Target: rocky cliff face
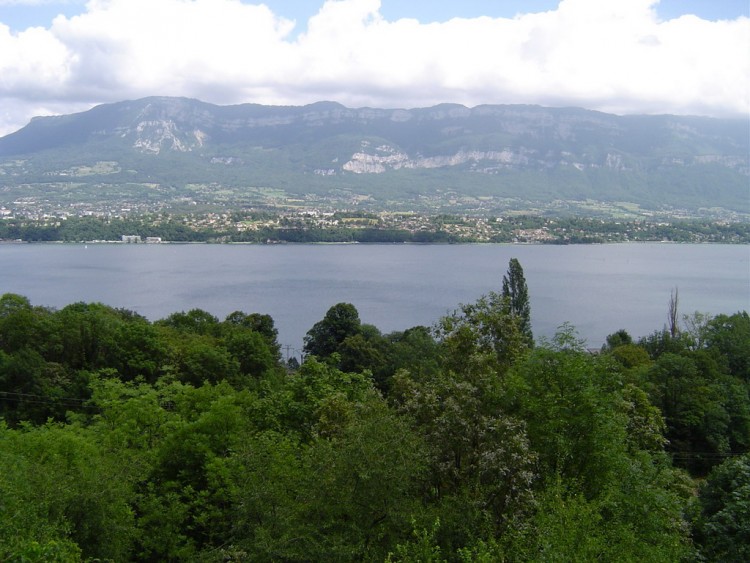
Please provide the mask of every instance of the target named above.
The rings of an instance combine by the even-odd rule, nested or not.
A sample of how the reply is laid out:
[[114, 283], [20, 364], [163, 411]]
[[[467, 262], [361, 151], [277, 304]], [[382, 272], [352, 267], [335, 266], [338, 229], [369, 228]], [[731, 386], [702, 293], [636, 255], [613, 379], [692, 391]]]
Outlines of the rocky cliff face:
[[135, 138], [132, 145], [134, 149], [149, 153], [158, 154], [163, 150], [171, 150], [179, 152], [188, 152], [203, 146], [209, 135], [197, 128], [188, 133], [181, 131], [177, 123], [170, 120], [141, 121], [133, 131]]
[[410, 169], [429, 169], [463, 165], [468, 164], [476, 166], [480, 163], [491, 166], [508, 168], [513, 167], [528, 166], [530, 162], [529, 153], [534, 153], [521, 147], [518, 152], [508, 149], [497, 151], [467, 151], [461, 150], [453, 154], [428, 157], [412, 157], [405, 153], [398, 151], [395, 147], [383, 145], [370, 149], [368, 141], [363, 141], [363, 147], [362, 151], [354, 153], [349, 160], [341, 166], [342, 170], [359, 174], [383, 173], [389, 170]]

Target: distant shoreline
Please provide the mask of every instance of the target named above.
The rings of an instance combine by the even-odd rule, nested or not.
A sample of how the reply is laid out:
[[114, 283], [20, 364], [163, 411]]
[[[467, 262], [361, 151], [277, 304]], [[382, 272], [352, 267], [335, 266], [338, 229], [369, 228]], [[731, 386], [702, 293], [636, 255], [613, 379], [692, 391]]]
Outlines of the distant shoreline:
[[64, 245], [135, 246], [186, 245], [227, 246], [349, 246], [355, 245], [370, 246], [398, 246], [402, 245], [415, 246], [559, 246], [601, 246], [654, 244], [677, 245], [720, 245], [735, 246], [750, 245], [750, 241], [729, 242], [725, 241], [680, 241], [658, 240], [587, 242], [504, 242], [482, 241], [428, 242], [416, 242], [412, 241], [394, 242], [327, 241], [296, 242], [286, 241], [262, 242], [243, 241], [229, 242], [203, 241], [163, 241], [156, 243], [130, 243], [119, 241], [37, 241], [15, 240], [0, 240], [0, 245]]

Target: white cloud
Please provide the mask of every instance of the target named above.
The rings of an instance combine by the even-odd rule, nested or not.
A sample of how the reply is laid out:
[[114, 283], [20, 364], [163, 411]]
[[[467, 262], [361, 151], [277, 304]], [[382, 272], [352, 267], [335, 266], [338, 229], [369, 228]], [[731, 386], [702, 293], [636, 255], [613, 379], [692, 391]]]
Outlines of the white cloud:
[[308, 23], [306, 32], [293, 37], [294, 23], [279, 17], [263, 4], [253, 5], [234, 0], [91, 0], [81, 16], [57, 18], [49, 29], [35, 28], [16, 34], [0, 23], [0, 97], [6, 109], [0, 116], [0, 134], [22, 126], [39, 108], [79, 108], [97, 103], [151, 95], [185, 95], [217, 103], [245, 102], [299, 104], [328, 99], [354, 106], [414, 107], [449, 101], [473, 105], [485, 103], [533, 103], [580, 106], [624, 113], [694, 113], [710, 115], [747, 115], [750, 111], [750, 19], [710, 22], [691, 16], [660, 22], [654, 9], [657, 0], [562, 0], [557, 10], [506, 18], [455, 19], [442, 23], [422, 24], [415, 20], [386, 21], [379, 13], [380, 0], [328, 0]]
[[50, 94], [49, 88], [59, 88], [65, 84], [70, 75], [70, 65], [72, 61], [72, 54], [63, 43], [43, 28], [30, 28], [19, 34], [12, 35], [8, 27], [0, 25], [0, 95], [7, 93], [11, 94], [18, 93], [24, 96], [45, 97]]
[[65, 0], [0, 0], [0, 6], [36, 6], [52, 4], [61, 4], [65, 3]]

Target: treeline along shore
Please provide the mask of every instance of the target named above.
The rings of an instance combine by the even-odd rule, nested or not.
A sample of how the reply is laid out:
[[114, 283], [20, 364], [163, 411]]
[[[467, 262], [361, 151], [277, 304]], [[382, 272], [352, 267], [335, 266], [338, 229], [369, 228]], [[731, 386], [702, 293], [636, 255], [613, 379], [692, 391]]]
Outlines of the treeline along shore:
[[747, 311], [728, 315], [678, 314], [676, 294], [669, 302], [667, 327], [635, 340], [624, 329], [609, 335], [600, 351], [587, 350], [572, 326], [563, 325], [551, 340], [535, 340], [530, 323], [531, 300], [519, 261], [512, 259], [499, 288], [426, 327], [418, 326], [386, 334], [361, 321], [354, 305], [338, 302], [306, 333], [303, 360], [284, 361], [271, 316], [235, 311], [222, 320], [198, 308], [152, 322], [135, 313], [97, 303], [73, 303], [58, 310], [34, 305], [24, 295], [4, 294], [0, 304], [0, 559], [10, 561], [460, 561], [748, 561], [750, 557], [750, 320]]
[[553, 218], [534, 216], [519, 216], [486, 218], [451, 215], [380, 214], [360, 212], [305, 213], [285, 215], [263, 212], [150, 214], [127, 217], [73, 216], [65, 218], [28, 219], [7, 218], [0, 220], [0, 241], [63, 242], [122, 241], [124, 237], [179, 242], [309, 243], [324, 242], [397, 243], [510, 243], [575, 244], [621, 242], [668, 242], [750, 244], [750, 223], [741, 221], [671, 220], [639, 220], [623, 221], [588, 218]]

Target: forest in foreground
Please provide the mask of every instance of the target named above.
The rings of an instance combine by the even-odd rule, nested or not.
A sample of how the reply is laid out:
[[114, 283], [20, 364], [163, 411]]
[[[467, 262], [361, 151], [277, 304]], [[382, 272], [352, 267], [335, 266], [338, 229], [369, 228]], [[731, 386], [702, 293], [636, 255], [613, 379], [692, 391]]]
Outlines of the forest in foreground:
[[419, 326], [387, 334], [361, 321], [354, 305], [338, 302], [306, 333], [304, 362], [284, 362], [271, 316], [237, 311], [221, 320], [198, 308], [153, 322], [133, 312], [96, 303], [75, 303], [58, 310], [34, 305], [23, 295], [4, 294], [0, 301], [0, 561], [288, 561], [466, 562], [531, 561], [750, 561], [750, 315], [678, 315], [676, 293], [670, 298], [665, 327], [636, 340], [623, 329], [608, 336], [602, 350], [592, 353], [570, 325], [563, 325], [552, 340], [535, 341], [529, 321], [531, 304], [520, 264], [513, 258], [499, 290], [465, 304], [430, 327]]

